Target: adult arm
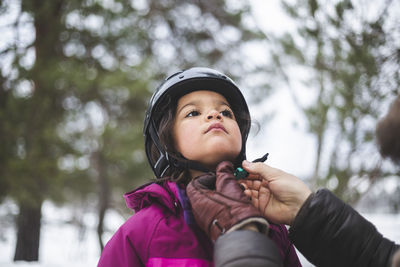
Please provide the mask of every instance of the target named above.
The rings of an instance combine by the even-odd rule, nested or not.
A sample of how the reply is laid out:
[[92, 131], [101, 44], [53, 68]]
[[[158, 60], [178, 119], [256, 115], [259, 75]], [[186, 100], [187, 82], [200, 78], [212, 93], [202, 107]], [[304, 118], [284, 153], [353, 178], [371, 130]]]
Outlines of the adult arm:
[[400, 247], [393, 242], [383, 237], [377, 230], [375, 226], [364, 218], [354, 209], [339, 199], [327, 189], [322, 189], [311, 195], [305, 202], [295, 218], [289, 231], [289, 237], [293, 242], [297, 249], [311, 262], [317, 266], [390, 266], [390, 262], [394, 253]]
[[275, 244], [267, 235], [256, 231], [246, 230], [237, 230], [221, 235], [217, 240], [214, 247], [214, 261], [215, 267], [237, 267], [250, 266], [255, 267], [278, 266], [282, 266], [282, 260]]
[[[291, 225], [289, 236], [298, 250], [311, 262], [317, 266], [389, 266], [395, 251], [399, 249], [398, 245], [382, 236], [372, 224], [351, 207], [333, 195], [329, 190], [323, 189], [312, 194], [302, 181], [294, 176], [261, 163], [246, 163], [242, 164], [255, 180], [243, 181], [247, 188], [246, 193], [252, 197], [253, 204], [261, 210], [266, 218], [273, 222], [277, 220]], [[283, 214], [278, 211], [287, 212]]]

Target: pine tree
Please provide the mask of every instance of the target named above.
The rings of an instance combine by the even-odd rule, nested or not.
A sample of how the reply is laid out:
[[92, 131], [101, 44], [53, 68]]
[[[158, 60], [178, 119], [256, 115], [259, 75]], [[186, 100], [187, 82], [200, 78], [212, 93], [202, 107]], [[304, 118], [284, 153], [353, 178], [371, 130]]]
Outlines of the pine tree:
[[12, 198], [20, 206], [17, 224], [18, 234], [15, 260], [38, 260], [42, 203], [49, 199], [58, 203], [69, 201], [75, 205], [97, 201], [99, 218], [98, 230], [100, 247], [104, 245], [102, 239], [104, 215], [109, 208], [116, 208], [121, 192], [125, 192], [152, 176], [144, 155], [142, 129], [145, 107], [152, 92], [163, 77], [177, 70], [193, 66], [210, 66], [233, 75], [244, 74], [244, 60], [240, 53], [246, 42], [263, 39], [263, 34], [249, 26], [249, 7], [246, 1], [238, 1], [233, 5], [223, 1], [130, 1], [26, 0], [14, 1], [1, 1], [0, 19], [10, 21], [1, 29], [12, 36], [0, 49], [1, 82], [0, 95], [0, 132], [3, 145], [0, 151], [0, 196]]

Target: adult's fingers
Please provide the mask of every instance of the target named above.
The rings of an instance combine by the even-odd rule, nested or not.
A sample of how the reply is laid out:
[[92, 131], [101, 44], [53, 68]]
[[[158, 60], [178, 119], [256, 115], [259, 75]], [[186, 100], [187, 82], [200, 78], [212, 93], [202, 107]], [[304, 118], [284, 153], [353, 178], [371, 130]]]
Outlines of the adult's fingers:
[[250, 177], [254, 179], [256, 177], [260, 178], [260, 177], [268, 181], [272, 181], [271, 180], [282, 172], [281, 170], [271, 167], [268, 165], [264, 163], [259, 162], [253, 163], [245, 160], [242, 164], [243, 168], [250, 173]]

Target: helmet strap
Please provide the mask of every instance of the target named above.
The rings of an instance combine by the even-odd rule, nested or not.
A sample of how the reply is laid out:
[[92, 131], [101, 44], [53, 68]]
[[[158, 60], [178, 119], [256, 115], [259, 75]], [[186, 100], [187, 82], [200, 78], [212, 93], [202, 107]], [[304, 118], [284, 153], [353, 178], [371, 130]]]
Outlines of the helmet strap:
[[186, 160], [178, 159], [174, 157], [170, 157], [169, 159], [171, 163], [175, 167], [179, 169], [184, 170], [191, 169], [207, 173], [210, 172], [211, 172], [211, 170], [207, 168], [202, 164], [198, 162], [190, 160]]
[[[181, 159], [169, 154], [159, 141], [160, 140], [158, 134], [155, 129], [153, 122], [151, 122], [149, 126], [149, 133], [151, 138], [158, 150], [160, 155], [157, 161], [154, 165], [154, 172], [160, 174], [160, 177], [163, 177], [166, 171], [172, 166], [178, 169], [182, 170], [186, 170], [191, 169], [207, 173], [212, 171], [199, 162], [185, 159]], [[245, 158], [244, 153], [244, 147], [243, 147], [236, 161], [241, 161], [235, 163], [240, 165], [242, 160], [246, 159]]]
[[158, 173], [161, 178], [169, 168], [170, 167], [168, 154], [164, 148], [162, 146], [159, 140], [159, 138], [158, 134], [155, 129], [154, 124], [152, 121], [149, 126], [149, 133], [151, 138], [157, 149], [158, 150], [160, 155], [157, 161], [154, 165], [152, 164], [154, 170], [157, 175]]

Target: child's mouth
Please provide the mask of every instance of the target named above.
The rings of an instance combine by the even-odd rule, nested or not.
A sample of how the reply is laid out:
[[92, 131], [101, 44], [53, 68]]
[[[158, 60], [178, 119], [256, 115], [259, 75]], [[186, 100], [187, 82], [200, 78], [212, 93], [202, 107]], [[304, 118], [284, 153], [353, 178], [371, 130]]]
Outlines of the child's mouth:
[[227, 133], [227, 132], [224, 126], [220, 123], [214, 123], [210, 125], [205, 133], [209, 133], [208, 132], [216, 130], [217, 131], [223, 131]]

